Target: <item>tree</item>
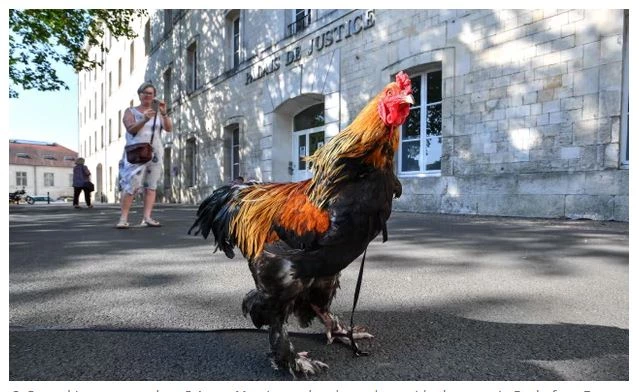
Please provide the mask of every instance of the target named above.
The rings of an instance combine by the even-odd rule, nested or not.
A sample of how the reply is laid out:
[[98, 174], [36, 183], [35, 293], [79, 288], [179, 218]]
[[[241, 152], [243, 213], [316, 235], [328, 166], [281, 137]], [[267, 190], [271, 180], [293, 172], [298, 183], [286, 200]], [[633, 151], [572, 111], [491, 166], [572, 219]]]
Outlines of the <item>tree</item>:
[[138, 35], [130, 28], [130, 21], [135, 17], [146, 15], [146, 10], [119, 10], [91, 9], [87, 10], [69, 9], [31, 9], [21, 10], [9, 9], [9, 75], [10, 79], [9, 98], [18, 98], [18, 93], [14, 88], [18, 86], [25, 90], [35, 89], [39, 91], [58, 91], [62, 89], [69, 89], [67, 84], [59, 78], [52, 64], [59, 62], [72, 67], [76, 72], [93, 70], [102, 64], [102, 60], [89, 60], [89, 50], [93, 47], [100, 47], [101, 52], [108, 53], [108, 49], [103, 42], [104, 32], [109, 31], [116, 40], [122, 37], [130, 39]]

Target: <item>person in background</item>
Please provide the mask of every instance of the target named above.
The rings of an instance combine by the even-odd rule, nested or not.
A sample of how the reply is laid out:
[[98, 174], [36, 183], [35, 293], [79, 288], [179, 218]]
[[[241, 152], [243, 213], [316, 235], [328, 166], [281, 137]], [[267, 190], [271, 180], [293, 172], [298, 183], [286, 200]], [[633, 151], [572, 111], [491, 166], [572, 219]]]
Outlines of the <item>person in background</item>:
[[73, 189], [74, 187], [73, 204], [74, 208], [78, 209], [81, 208], [79, 204], [79, 196], [81, 192], [84, 192], [84, 197], [86, 204], [88, 208], [92, 208], [93, 206], [90, 199], [90, 193], [86, 186], [90, 179], [91, 174], [88, 168], [84, 165], [85, 161], [84, 158], [76, 158], [76, 164], [73, 170]]
[[140, 102], [138, 106], [127, 108], [124, 113], [122, 121], [126, 129], [126, 146], [138, 143], [152, 143], [153, 151], [153, 159], [143, 164], [133, 164], [127, 161], [125, 150], [119, 165], [119, 172], [121, 195], [121, 216], [115, 228], [124, 229], [129, 228], [128, 217], [135, 193], [143, 192], [143, 215], [140, 226], [147, 227], [158, 227], [162, 224], [151, 217], [156, 197], [156, 187], [162, 173], [163, 149], [161, 134], [163, 130], [168, 132], [172, 131], [172, 122], [167, 113], [167, 104], [160, 99], [158, 106], [158, 112], [154, 110], [152, 105], [157, 93], [155, 86], [148, 81], [140, 85], [137, 91]]

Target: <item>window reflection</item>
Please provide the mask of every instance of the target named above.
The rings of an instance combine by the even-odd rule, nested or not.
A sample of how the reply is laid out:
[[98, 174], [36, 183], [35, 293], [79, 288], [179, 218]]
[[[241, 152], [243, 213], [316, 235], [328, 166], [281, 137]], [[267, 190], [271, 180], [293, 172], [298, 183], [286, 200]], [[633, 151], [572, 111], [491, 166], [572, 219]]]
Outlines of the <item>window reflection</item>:
[[418, 75], [410, 75], [415, 103], [412, 107], [408, 117], [402, 128], [399, 158], [400, 158], [400, 173], [422, 173], [441, 170], [442, 142], [441, 132], [442, 128], [442, 71], [439, 69]]
[[306, 129], [313, 128], [325, 125], [324, 110], [324, 103], [319, 103], [301, 111], [301, 112], [294, 116], [294, 131], [298, 131]]

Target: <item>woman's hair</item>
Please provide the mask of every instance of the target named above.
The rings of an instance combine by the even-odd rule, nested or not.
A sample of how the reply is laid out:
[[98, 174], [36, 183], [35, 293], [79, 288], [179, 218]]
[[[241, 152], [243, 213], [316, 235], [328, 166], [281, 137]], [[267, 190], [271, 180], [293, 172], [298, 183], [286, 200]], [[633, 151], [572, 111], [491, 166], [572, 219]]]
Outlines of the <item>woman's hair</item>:
[[143, 82], [139, 87], [137, 91], [138, 94], [142, 93], [144, 90], [150, 87], [153, 88], [154, 92], [154, 95], [157, 94], [157, 91], [154, 85], [150, 82]]

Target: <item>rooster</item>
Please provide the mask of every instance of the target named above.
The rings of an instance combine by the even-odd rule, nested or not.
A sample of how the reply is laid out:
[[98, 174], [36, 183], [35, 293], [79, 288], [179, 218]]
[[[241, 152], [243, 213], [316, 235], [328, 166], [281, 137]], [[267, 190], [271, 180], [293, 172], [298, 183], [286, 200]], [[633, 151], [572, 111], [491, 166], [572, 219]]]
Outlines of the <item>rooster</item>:
[[257, 328], [268, 326], [271, 365], [295, 375], [313, 375], [328, 367], [325, 363], [310, 358], [306, 352], [297, 353], [289, 339], [286, 326], [289, 315], [294, 314], [302, 327], [307, 327], [317, 316], [324, 325], [329, 344], [335, 339], [355, 345], [354, 340], [374, 337], [362, 327], [350, 328], [330, 312], [330, 306], [338, 288], [340, 272], [365, 251], [370, 241], [383, 231], [386, 238], [386, 222], [391, 212], [392, 198], [401, 196], [401, 185], [393, 171], [393, 159], [399, 143], [399, 127], [407, 119], [413, 99], [410, 78], [401, 71], [384, 89], [365, 106], [352, 123], [309, 157], [313, 170], [312, 179], [293, 183], [250, 183], [226, 185], [217, 189], [199, 205], [196, 219], [189, 231], [207, 238], [212, 231], [217, 250], [221, 249], [230, 258], [234, 258], [234, 247], [238, 247], [248, 262], [256, 287], [244, 296], [242, 307], [245, 318], [248, 314]]

